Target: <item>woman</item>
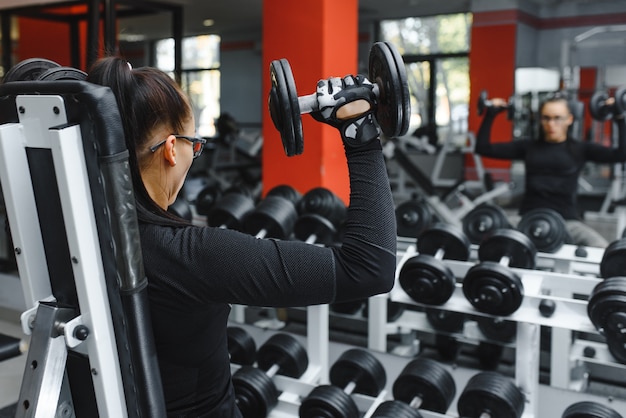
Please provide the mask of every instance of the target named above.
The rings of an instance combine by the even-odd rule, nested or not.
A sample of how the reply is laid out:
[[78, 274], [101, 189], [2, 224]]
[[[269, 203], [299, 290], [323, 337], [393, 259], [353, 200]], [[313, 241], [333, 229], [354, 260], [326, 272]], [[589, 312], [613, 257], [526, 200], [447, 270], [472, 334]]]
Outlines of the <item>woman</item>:
[[[318, 82], [318, 97], [322, 110], [314, 115], [316, 119], [336, 127], [341, 133], [348, 163], [351, 192], [343, 243], [336, 248], [324, 248], [300, 242], [259, 239], [236, 231], [191, 225], [167, 212], [181, 188], [194, 158], [200, 155], [205, 141], [195, 137], [195, 122], [189, 100], [174, 81], [164, 72], [148, 67], [132, 69], [122, 58], [108, 57], [95, 62], [86, 81], [110, 87], [116, 96], [128, 148], [136, 198], [144, 265], [149, 284], [149, 296], [156, 345], [168, 414], [177, 417], [239, 417], [231, 380], [226, 330], [231, 304], [280, 307], [328, 303], [362, 298], [390, 291], [393, 285], [396, 262], [396, 226], [393, 202], [378, 135], [379, 130], [372, 113], [375, 98], [370, 82], [360, 77], [335, 78]], [[357, 116], [337, 117], [352, 106], [366, 104], [369, 109]]]
[[505, 143], [490, 143], [490, 134], [493, 121], [497, 114], [506, 109], [507, 103], [501, 98], [493, 99], [478, 131], [475, 152], [483, 156], [500, 159], [523, 160], [525, 164], [525, 192], [519, 210], [520, 216], [535, 208], [547, 208], [555, 210], [562, 215], [566, 222], [567, 230], [574, 244], [598, 247], [605, 247], [609, 244], [604, 237], [580, 220], [581, 215], [577, 201], [578, 179], [586, 162], [613, 163], [626, 161], [626, 127], [623, 114], [615, 114], [614, 119], [618, 129], [618, 147], [607, 147], [594, 143], [581, 141], [570, 136], [569, 129], [574, 120], [566, 96], [556, 92], [541, 103], [539, 111], [541, 127], [539, 139], [517, 140]]

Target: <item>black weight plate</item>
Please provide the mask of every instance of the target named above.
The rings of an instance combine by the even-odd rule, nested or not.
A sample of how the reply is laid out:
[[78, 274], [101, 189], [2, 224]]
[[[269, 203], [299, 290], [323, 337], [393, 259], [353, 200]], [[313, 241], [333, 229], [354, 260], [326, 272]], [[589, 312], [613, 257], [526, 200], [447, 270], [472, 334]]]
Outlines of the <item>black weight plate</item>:
[[[229, 193], [222, 196], [210, 209], [207, 215], [207, 222], [209, 226], [226, 228], [241, 231], [243, 221], [247, 215], [254, 210], [254, 202], [252, 198], [243, 194], [233, 193]], [[209, 194], [204, 194], [202, 200], [206, 203], [208, 203]]]
[[511, 270], [497, 263], [489, 261], [485, 261], [471, 267], [467, 272], [463, 282], [463, 292], [466, 298], [478, 311], [494, 315], [506, 316], [511, 314], [519, 308], [523, 300], [523, 285], [520, 278]]
[[315, 187], [304, 194], [301, 199], [297, 202], [297, 209], [300, 214], [305, 214], [312, 213], [320, 215], [329, 220], [333, 225], [337, 226], [344, 222], [347, 214], [347, 208], [344, 202], [333, 192], [329, 189], [324, 187]]
[[403, 402], [399, 401], [385, 401], [380, 404], [371, 416], [373, 418], [422, 418], [422, 415], [415, 409]]
[[408, 259], [403, 265], [399, 274], [399, 283], [408, 296], [417, 302], [429, 305], [440, 305], [446, 302], [450, 298], [454, 291], [456, 283], [456, 278], [450, 269], [440, 260], [426, 254], [419, 254]]
[[523, 394], [514, 384], [511, 380], [495, 372], [482, 372], [473, 376], [468, 382], [457, 402], [457, 409], [461, 417], [480, 417], [482, 413], [486, 413], [489, 417], [508, 418], [520, 418], [523, 412], [525, 399]]
[[536, 247], [526, 235], [519, 231], [512, 229], [500, 229], [495, 231], [480, 244], [478, 251], [478, 256], [481, 261], [489, 261], [500, 262], [501, 258], [507, 256], [509, 259], [508, 267], [531, 269], [535, 267], [536, 259]]
[[190, 205], [188, 201], [182, 197], [178, 197], [168, 208], [167, 211], [181, 218], [191, 222], [193, 217]]
[[596, 91], [592, 96], [588, 104], [589, 108], [589, 112], [593, 119], [600, 121], [605, 121], [610, 119], [613, 115], [613, 109], [605, 104], [606, 101], [609, 97], [607, 93], [600, 91]]
[[376, 396], [382, 391], [386, 384], [386, 372], [381, 362], [368, 351], [364, 349], [355, 348], [345, 351], [331, 367], [329, 374], [330, 382], [334, 385], [341, 388], [345, 388], [351, 383], [355, 383], [354, 392], [370, 396]]
[[626, 87], [622, 86], [616, 90], [614, 95], [615, 101], [615, 108], [617, 113], [622, 113], [626, 112]]
[[257, 363], [259, 368], [268, 371], [272, 366], [277, 365], [280, 367], [278, 373], [282, 375], [295, 378], [299, 378], [305, 372], [308, 367], [308, 356], [305, 347], [296, 339], [292, 335], [284, 333], [278, 333], [269, 338], [257, 351]]
[[262, 371], [256, 368], [249, 366], [242, 366], [232, 375], [232, 382], [234, 389], [238, 408], [244, 417], [249, 418], [264, 418], [277, 404], [279, 394], [276, 387], [271, 379]]
[[600, 264], [600, 276], [603, 278], [622, 276], [626, 276], [626, 238], [622, 238], [610, 243], [605, 250]]
[[485, 113], [487, 106], [488, 96], [488, 92], [485, 90], [481, 90], [479, 96], [477, 100], [477, 113], [480, 117], [481, 116]]
[[529, 237], [539, 252], [554, 253], [565, 244], [568, 236], [565, 221], [561, 215], [553, 209], [545, 208], [538, 208], [525, 212], [516, 228]]
[[[403, 314], [406, 309], [405, 304], [392, 301], [389, 299], [387, 299], [387, 322], [393, 322], [397, 320]], [[369, 303], [364, 303], [362, 314], [364, 318], [369, 318]]]
[[81, 70], [75, 68], [62, 66], [63, 67], [57, 67], [51, 68], [42, 73], [38, 78], [38, 80], [43, 81], [72, 80], [84, 81], [87, 77], [87, 73]]
[[290, 200], [293, 204], [297, 206], [302, 197], [301, 193], [294, 188], [293, 186], [285, 184], [281, 184], [273, 187], [267, 192], [266, 197], [271, 196], [280, 196]]
[[511, 342], [515, 339], [517, 331], [517, 322], [513, 321], [505, 320], [501, 318], [480, 317], [476, 319], [478, 327], [482, 334], [488, 338], [497, 341], [507, 343]]
[[432, 212], [425, 202], [416, 199], [412, 199], [404, 202], [398, 205], [395, 210], [397, 226], [397, 235], [403, 237], [417, 238], [422, 232], [432, 224], [433, 220], [433, 216]]
[[434, 256], [441, 248], [444, 252], [443, 258], [452, 260], [467, 261], [469, 258], [471, 244], [468, 237], [464, 234], [462, 230], [450, 224], [442, 223], [438, 223], [422, 232], [418, 238], [417, 245], [418, 252], [421, 254], [426, 254]]
[[285, 59], [271, 61], [270, 68], [271, 87], [268, 102], [271, 117], [275, 127], [280, 133], [285, 152], [289, 156], [298, 155], [303, 152], [303, 140], [301, 116], [294, 77], [287, 59]]
[[455, 333], [463, 331], [466, 318], [464, 313], [437, 309], [427, 308], [425, 310], [427, 320], [434, 329], [440, 331]]
[[196, 211], [199, 215], [208, 216], [213, 205], [215, 205], [222, 195], [222, 189], [217, 183], [213, 183], [205, 186], [198, 194], [196, 197], [195, 202]]
[[287, 239], [292, 233], [294, 224], [297, 219], [297, 211], [292, 202], [280, 196], [268, 196], [259, 203], [252, 212], [248, 213], [243, 222], [243, 227], [246, 232], [257, 236], [263, 229], [266, 233], [265, 238]]
[[306, 213], [299, 216], [294, 225], [294, 235], [298, 240], [305, 241], [309, 240], [314, 234], [315, 238], [314, 243], [328, 245], [336, 241], [337, 235], [337, 230], [329, 220], [322, 216], [314, 213]]
[[617, 276], [608, 278], [600, 282], [595, 286], [590, 295], [588, 300], [587, 311], [589, 317], [591, 321], [598, 330], [603, 333], [608, 321], [609, 316], [616, 312], [626, 312], [626, 277]]
[[620, 335], [619, 338], [612, 336], [607, 336], [606, 340], [608, 349], [612, 356], [619, 362], [626, 365], [626, 341], [623, 336]]
[[367, 299], [362, 299], [360, 300], [348, 301], [331, 303], [329, 307], [332, 312], [342, 314], [350, 315], [354, 315], [362, 309], [366, 303]]
[[360, 415], [356, 404], [353, 399], [340, 388], [329, 385], [321, 385], [314, 388], [309, 394], [301, 403], [299, 407], [298, 414], [300, 418], [337, 418], [341, 417], [350, 418], [358, 418]]
[[37, 80], [42, 73], [51, 68], [60, 67], [60, 64], [50, 60], [41, 58], [30, 58], [17, 63], [16, 65], [9, 69], [3, 78], [3, 82], [24, 81], [30, 81]]
[[388, 42], [376, 42], [371, 48], [369, 56], [369, 80], [379, 86], [379, 94], [376, 115], [377, 120], [384, 134], [390, 138], [401, 136], [407, 133], [411, 115], [409, 91], [405, 65], [400, 55], [392, 44]]
[[227, 327], [227, 341], [230, 358], [231, 363], [243, 365], [250, 365], [254, 364], [256, 356], [256, 345], [254, 340], [243, 328], [232, 326]]
[[568, 406], [561, 418], [622, 418], [621, 415], [611, 408], [599, 403], [591, 401], [581, 401]]
[[506, 214], [502, 208], [494, 204], [484, 203], [474, 208], [463, 218], [462, 223], [463, 231], [473, 244], [480, 244], [483, 239], [498, 229], [511, 228]]
[[437, 352], [440, 357], [443, 361], [452, 362], [456, 362], [457, 359], [461, 350], [461, 344], [458, 339], [452, 336], [440, 334], [435, 334], [435, 341], [434, 345]]
[[394, 399], [403, 401], [409, 404], [417, 397], [421, 401], [419, 408], [425, 410], [441, 413], [446, 413], [456, 393], [456, 388], [454, 380], [451, 374], [440, 364], [433, 359], [423, 358], [417, 358], [407, 363], [395, 381], [392, 388]]

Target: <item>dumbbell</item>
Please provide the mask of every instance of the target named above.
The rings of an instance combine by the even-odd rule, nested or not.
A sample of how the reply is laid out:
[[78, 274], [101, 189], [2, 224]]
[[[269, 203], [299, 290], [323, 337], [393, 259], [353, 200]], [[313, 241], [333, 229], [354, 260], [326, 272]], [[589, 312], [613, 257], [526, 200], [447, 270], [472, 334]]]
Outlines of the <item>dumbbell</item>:
[[426, 229], [432, 225], [434, 221], [434, 216], [431, 209], [427, 206], [429, 205], [421, 199], [415, 198], [401, 203], [397, 206], [395, 210], [397, 226], [397, 232], [398, 236], [416, 238]]
[[74, 80], [83, 81], [87, 79], [87, 73], [81, 70], [71, 67], [61, 66], [57, 67], [50, 68], [39, 75], [38, 79], [36, 80], [43, 81]]
[[[410, 98], [406, 76], [405, 66], [401, 56], [392, 44], [385, 42], [375, 42], [371, 49], [369, 56], [369, 79], [373, 84], [373, 91], [377, 98], [375, 114], [382, 131], [387, 137], [396, 137], [407, 133], [411, 113], [410, 108]], [[270, 68], [271, 89], [268, 100], [268, 105], [273, 124], [280, 133], [285, 152], [289, 156], [301, 154], [304, 148], [301, 115], [319, 110], [319, 106], [316, 93], [304, 96], [298, 97], [293, 74], [288, 61], [284, 59], [271, 61]]]
[[254, 201], [251, 197], [244, 194], [232, 192], [228, 192], [218, 199], [207, 212], [207, 224], [210, 226], [241, 231], [243, 228], [243, 221], [249, 213], [255, 209]]
[[467, 272], [462, 284], [464, 294], [468, 301], [479, 311], [493, 315], [508, 315], [516, 311], [522, 303], [524, 289], [520, 277], [510, 268], [517, 268], [530, 269], [534, 268], [536, 260], [536, 249], [533, 243], [526, 235], [519, 231], [511, 229], [501, 229], [496, 231], [481, 243], [478, 250], [479, 263], [471, 267]]
[[457, 409], [460, 417], [485, 418], [520, 418], [523, 414], [525, 402], [525, 396], [517, 386], [508, 378], [496, 372], [488, 372], [479, 373], [471, 377], [460, 396], [457, 402]]
[[[477, 107], [478, 115], [481, 116], [485, 113], [488, 108], [493, 106], [493, 102], [489, 98], [487, 90], [481, 90], [477, 103]], [[515, 114], [515, 104], [512, 96], [508, 101], [506, 106], [507, 114], [507, 119], [512, 120]]]
[[194, 204], [195, 204], [196, 212], [200, 215], [204, 216], [208, 216], [211, 209], [222, 196], [223, 194], [223, 190], [220, 184], [216, 181], [209, 181], [199, 192], [196, 197]]
[[253, 365], [256, 360], [256, 344], [254, 340], [247, 331], [240, 327], [234, 326], [229, 326], [227, 329], [227, 343], [231, 363], [242, 365]]
[[467, 261], [470, 254], [470, 241], [460, 228], [450, 224], [438, 223], [421, 233], [417, 240], [418, 255], [409, 258], [403, 265], [399, 273], [399, 282], [403, 290], [416, 302], [431, 305], [440, 305], [446, 302], [453, 294], [456, 284], [456, 278], [450, 268], [441, 261], [445, 258], [454, 260]]
[[435, 335], [435, 347], [441, 358], [446, 361], [452, 361], [456, 360], [461, 349], [461, 344], [457, 338], [450, 334], [462, 333], [464, 329], [464, 325], [466, 320], [466, 315], [460, 312], [450, 311], [433, 308], [425, 308], [427, 322], [437, 331]]
[[350, 395], [355, 392], [368, 396], [377, 396], [384, 388], [386, 384], [386, 373], [380, 361], [372, 354], [366, 350], [358, 348], [346, 350], [331, 367], [329, 373], [330, 385], [321, 385], [316, 387], [302, 401], [299, 408], [299, 418], [308, 418], [330, 417], [339, 418], [356, 418], [361, 416], [355, 402]]
[[168, 207], [167, 211], [181, 218], [191, 222], [193, 217], [190, 205], [187, 199], [183, 195], [179, 194], [173, 203]]
[[309, 243], [317, 243], [327, 245], [336, 241], [338, 228], [345, 220], [347, 209], [345, 205], [341, 199], [329, 189], [321, 187], [317, 187], [310, 190], [302, 196], [297, 205], [297, 209], [299, 214], [294, 226], [294, 236], [299, 240]]
[[278, 402], [279, 393], [272, 379], [274, 375], [278, 374], [294, 378], [300, 378], [308, 368], [308, 357], [305, 349], [291, 334], [279, 333], [269, 338], [258, 350], [256, 355], [257, 367], [243, 366], [233, 374], [232, 381], [235, 392], [237, 406], [245, 418], [253, 417], [258, 418], [266, 417], [269, 411], [273, 409]]
[[494, 204], [488, 203], [484, 203], [479, 205], [466, 214], [462, 221], [462, 227], [464, 232], [472, 244], [479, 244], [487, 236], [496, 230], [499, 229], [512, 227], [504, 210], [500, 207]]
[[580, 401], [568, 406], [561, 417], [562, 418], [623, 418], [622, 415], [613, 409], [605, 405], [591, 401]]
[[600, 269], [600, 276], [603, 278], [615, 277], [620, 276], [624, 276], [626, 271], [626, 238], [621, 238], [611, 242], [604, 251], [599, 265]]
[[276, 195], [267, 196], [257, 204], [255, 208], [244, 217], [243, 222], [243, 230], [257, 238], [269, 238], [286, 239], [292, 234], [294, 225], [298, 216], [296, 207], [291, 201], [284, 197]]
[[605, 337], [609, 351], [617, 361], [626, 365], [626, 277], [621, 276], [607, 278], [596, 285], [589, 296], [587, 308], [588, 315], [592, 323], [599, 333]]
[[12, 358], [17, 357], [28, 351], [28, 342], [11, 336], [0, 333], [0, 362]]
[[596, 91], [592, 96], [589, 102], [589, 112], [593, 119], [600, 121], [605, 121], [611, 119], [616, 114], [620, 114], [626, 111], [626, 87], [621, 87], [615, 91], [614, 97], [612, 99], [606, 92], [600, 91]]
[[293, 203], [297, 208], [300, 201], [303, 195], [291, 185], [284, 184], [280, 184], [271, 188], [267, 193], [265, 197], [272, 196], [280, 196], [285, 198]]
[[566, 228], [566, 224], [564, 218], [555, 210], [548, 208], [535, 208], [523, 214], [518, 224], [517, 229], [527, 235], [534, 244], [538, 251], [549, 253], [553, 253], [557, 251], [566, 243], [571, 241]]
[[61, 65], [51, 60], [40, 58], [29, 58], [18, 63], [7, 71], [3, 79], [3, 83], [15, 81], [30, 81], [37, 80], [41, 74], [52, 68], [60, 68]]

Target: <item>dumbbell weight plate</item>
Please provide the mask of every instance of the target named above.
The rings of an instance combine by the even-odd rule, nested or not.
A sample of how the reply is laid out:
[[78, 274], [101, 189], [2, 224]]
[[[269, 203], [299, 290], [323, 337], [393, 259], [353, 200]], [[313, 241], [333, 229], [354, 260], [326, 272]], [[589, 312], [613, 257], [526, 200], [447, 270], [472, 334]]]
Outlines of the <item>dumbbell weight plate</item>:
[[[246, 216], [254, 210], [254, 202], [251, 197], [237, 193], [224, 194], [210, 209], [207, 215], [207, 222], [209, 226], [216, 227], [225, 227], [229, 229], [238, 230], [242, 230], [242, 223]], [[206, 201], [209, 195], [203, 195], [203, 201]]]
[[501, 229], [495, 231], [479, 245], [478, 256], [481, 261], [490, 261], [499, 262], [503, 256], [509, 257], [509, 267], [517, 268], [530, 269], [535, 268], [536, 258], [536, 247], [526, 235], [519, 231], [511, 229]]
[[359, 417], [360, 414], [356, 405], [352, 398], [348, 395], [339, 387], [328, 385], [321, 385], [314, 388], [301, 403], [299, 409], [299, 418], [324, 418], [347, 417]]
[[60, 64], [50, 60], [41, 58], [30, 58], [20, 62], [8, 70], [3, 79], [3, 83], [15, 81], [28, 81], [37, 80], [42, 73], [51, 68], [60, 67]]
[[51, 68], [42, 73], [37, 79], [41, 81], [73, 80], [84, 81], [87, 77], [87, 73], [81, 70], [75, 68], [62, 66], [63, 67], [57, 67]]
[[267, 193], [265, 197], [272, 196], [280, 196], [285, 198], [293, 203], [297, 207], [302, 197], [301, 193], [292, 186], [290, 185], [283, 184], [272, 187]]
[[625, 275], [626, 269], [626, 239], [624, 238], [611, 242], [604, 251], [602, 259], [600, 263], [600, 276], [603, 278], [607, 278], [621, 276]]
[[257, 351], [257, 363], [259, 368], [263, 370], [268, 370], [277, 363], [280, 367], [279, 374], [290, 377], [298, 378], [305, 372], [308, 367], [308, 358], [307, 353], [303, 346], [291, 335], [283, 333], [278, 333], [269, 338]]
[[266, 238], [286, 239], [291, 235], [297, 216], [297, 211], [292, 202], [280, 196], [268, 196], [257, 205], [255, 209], [246, 216], [243, 221], [243, 229], [251, 234], [256, 234], [262, 230], [266, 231]]
[[294, 225], [294, 236], [299, 240], [305, 241], [309, 237], [314, 234], [316, 238], [315, 243], [326, 245], [328, 245], [336, 241], [337, 234], [337, 230], [329, 220], [324, 217], [314, 213], [306, 213], [299, 216]]
[[626, 277], [620, 276], [615, 276], [604, 280], [597, 284], [592, 290], [587, 303], [587, 315], [597, 330], [603, 333], [608, 325], [608, 319], [612, 314], [620, 312], [626, 312]]
[[506, 214], [502, 208], [493, 204], [484, 203], [471, 210], [462, 220], [463, 231], [472, 243], [476, 244], [480, 244], [483, 239], [488, 236], [496, 230], [511, 227], [508, 221]]
[[609, 335], [606, 339], [607, 347], [610, 353], [619, 363], [626, 364], [626, 339], [621, 336], [619, 338], [613, 335]]
[[451, 333], [461, 332], [463, 330], [466, 318], [464, 313], [428, 308], [425, 311], [427, 320], [432, 327], [436, 330]]
[[616, 90], [614, 95], [615, 101], [615, 108], [618, 113], [622, 113], [626, 112], [626, 87], [621, 87]]
[[441, 261], [427, 254], [419, 254], [408, 259], [401, 268], [398, 278], [401, 287], [414, 301], [428, 305], [440, 305], [448, 301], [454, 291], [456, 282], [456, 278], [450, 268]]
[[604, 104], [609, 97], [607, 93], [600, 91], [596, 91], [592, 96], [589, 102], [589, 111], [594, 120], [602, 121], [609, 120], [613, 116], [613, 112], [611, 106], [607, 106]]
[[398, 236], [415, 238], [419, 236], [425, 229], [431, 225], [433, 221], [433, 217], [432, 213], [425, 202], [420, 201], [416, 199], [412, 199], [404, 202], [398, 205], [395, 211], [397, 223], [397, 232]]
[[398, 377], [395, 381], [392, 388], [394, 399], [402, 401], [408, 404], [417, 396], [421, 399], [420, 409], [441, 413], [445, 414], [456, 393], [456, 389], [454, 380], [450, 374], [444, 367], [434, 360], [426, 358], [416, 358], [407, 364], [403, 369]]
[[362, 299], [360, 300], [341, 302], [332, 303], [329, 307], [332, 312], [336, 313], [349, 315], [353, 315], [360, 311], [363, 307], [367, 300]]
[[520, 418], [524, 409], [524, 395], [509, 379], [495, 372], [482, 372], [473, 376], [468, 382], [457, 402], [457, 409], [461, 417], [480, 417], [482, 412], [488, 412], [490, 417], [507, 418]]
[[237, 407], [245, 418], [264, 418], [277, 405], [279, 394], [270, 377], [263, 371], [255, 367], [244, 365], [235, 372], [232, 377], [232, 381], [236, 396]]
[[332, 225], [339, 225], [344, 222], [346, 216], [347, 210], [346, 206], [337, 195], [327, 188], [321, 187], [315, 187], [304, 194], [297, 204], [298, 213], [303, 214], [307, 214], [312, 213], [320, 215], [332, 223]]
[[420, 254], [434, 255], [440, 248], [445, 251], [445, 259], [464, 261], [468, 260], [470, 253], [470, 241], [461, 230], [452, 225], [443, 223], [437, 223], [437, 224], [425, 230], [419, 237], [417, 241], [417, 249]]
[[503, 266], [498, 263], [489, 261], [485, 261], [471, 267], [467, 272], [463, 282], [463, 292], [466, 298], [478, 311], [494, 315], [499, 315], [504, 316], [512, 314], [520, 307], [523, 300], [523, 285], [520, 278], [510, 269]]
[[515, 338], [517, 331], [517, 322], [506, 320], [500, 318], [480, 317], [476, 319], [479, 330], [481, 331], [483, 335], [492, 340], [507, 343], [512, 342]]
[[522, 217], [516, 228], [529, 237], [539, 252], [554, 253], [566, 243], [568, 236], [565, 222], [562, 216], [554, 210], [547, 208], [538, 208], [527, 212]]
[[268, 102], [269, 111], [275, 128], [279, 131], [285, 152], [287, 156], [292, 156], [302, 154], [304, 144], [303, 140], [302, 123], [300, 109], [295, 82], [291, 68], [286, 58], [272, 61], [270, 65], [270, 71], [271, 87]]
[[345, 351], [331, 367], [329, 374], [330, 381], [335, 387], [344, 388], [351, 382], [356, 379], [356, 385], [354, 389], [354, 393], [359, 393], [368, 396], [376, 396], [382, 391], [386, 384], [386, 375], [385, 370], [380, 362], [369, 352], [363, 349], [356, 348]]
[[422, 418], [422, 415], [415, 409], [403, 402], [399, 401], [385, 401], [380, 404], [371, 416], [373, 418]]
[[613, 409], [602, 404], [590, 401], [582, 401], [573, 404], [567, 407], [562, 416], [562, 418], [622, 418], [622, 416]]
[[410, 99], [405, 65], [400, 55], [394, 46], [388, 42], [375, 42], [371, 49], [369, 56], [369, 80], [379, 86], [378, 104], [376, 108], [376, 118], [383, 132], [388, 138], [392, 138], [404, 135], [408, 130], [411, 112], [410, 105]]
[[209, 216], [211, 208], [215, 205], [222, 195], [222, 189], [218, 184], [214, 183], [205, 186], [198, 194], [195, 201], [196, 212], [200, 215], [205, 216]]
[[227, 328], [227, 341], [230, 358], [231, 363], [243, 365], [250, 365], [254, 364], [256, 356], [256, 345], [253, 338], [243, 329], [239, 327], [231, 326]]

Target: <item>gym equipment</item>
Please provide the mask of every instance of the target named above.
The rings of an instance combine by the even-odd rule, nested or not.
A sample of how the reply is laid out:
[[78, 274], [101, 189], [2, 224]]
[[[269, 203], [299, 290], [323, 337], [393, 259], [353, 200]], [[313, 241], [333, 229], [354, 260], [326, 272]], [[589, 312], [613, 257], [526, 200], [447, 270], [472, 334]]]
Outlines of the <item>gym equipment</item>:
[[500, 206], [490, 203], [484, 203], [479, 205], [466, 214], [462, 221], [463, 231], [472, 244], [480, 244], [483, 239], [488, 236], [496, 230], [506, 228], [512, 227], [505, 212]]
[[0, 334], [0, 362], [12, 358], [22, 355], [23, 353], [27, 351], [28, 346], [27, 342], [26, 342], [21, 339], [10, 336], [4, 334]]
[[360, 417], [358, 407], [350, 395], [355, 392], [369, 396], [377, 396], [384, 388], [386, 384], [386, 372], [379, 360], [366, 350], [357, 348], [346, 350], [331, 367], [329, 374], [331, 385], [321, 385], [316, 387], [302, 401], [299, 408], [299, 418], [335, 417], [354, 418]]
[[626, 111], [626, 88], [622, 87], [615, 91], [613, 103], [607, 104], [607, 100], [611, 97], [605, 92], [601, 91], [596, 91], [592, 96], [589, 102], [589, 112], [593, 119], [600, 121], [605, 121], [611, 119], [615, 114], [619, 114]]
[[599, 267], [600, 267], [600, 276], [603, 278], [617, 277], [626, 275], [626, 238], [622, 238], [614, 241], [609, 244], [605, 250], [602, 256]]
[[528, 269], [535, 268], [536, 248], [530, 239], [520, 231], [509, 229], [501, 229], [496, 231], [482, 242], [478, 250], [479, 262], [468, 270], [463, 281], [463, 292], [468, 301], [479, 311], [494, 315], [508, 315], [516, 311], [522, 303], [523, 297], [523, 283], [517, 274], [508, 267]]
[[588, 300], [587, 311], [589, 318], [597, 330], [606, 338], [609, 351], [620, 363], [626, 364], [626, 335], [624, 335], [623, 330], [626, 326], [626, 277], [622, 276], [608, 278], [596, 285], [590, 295]]
[[435, 335], [435, 348], [443, 360], [448, 361], [452, 361], [456, 360], [461, 349], [461, 344], [455, 336], [448, 334], [462, 333], [466, 320], [466, 315], [463, 313], [432, 308], [425, 308], [427, 322], [438, 332]]
[[179, 194], [174, 202], [168, 207], [167, 211], [177, 216], [190, 222], [192, 221], [192, 213], [190, 205], [186, 198], [181, 194]]
[[243, 194], [231, 192], [232, 193], [225, 193], [213, 206], [207, 213], [207, 223], [209, 226], [236, 230], [241, 231], [243, 222], [246, 216], [254, 210], [255, 206], [252, 198]]
[[605, 405], [591, 401], [581, 401], [568, 406], [564, 412], [561, 418], [622, 418], [622, 415], [613, 409]]
[[489, 418], [521, 418], [524, 408], [525, 396], [520, 390], [510, 379], [496, 372], [482, 372], [471, 377], [456, 403], [459, 416], [464, 417]]
[[416, 302], [431, 305], [440, 305], [446, 302], [454, 291], [456, 284], [456, 278], [452, 272], [443, 262], [443, 258], [465, 261], [469, 260], [470, 250], [470, 242], [461, 229], [449, 224], [438, 223], [421, 233], [417, 240], [418, 255], [410, 258], [402, 266], [399, 275], [399, 282], [403, 290]]
[[283, 184], [272, 187], [267, 193], [265, 197], [272, 196], [280, 196], [285, 198], [292, 202], [297, 207], [299, 202], [302, 197], [301, 193], [292, 186]]
[[517, 229], [527, 235], [534, 244], [537, 250], [542, 252], [553, 253], [557, 251], [566, 243], [572, 242], [567, 231], [565, 221], [561, 215], [553, 209], [545, 208], [536, 208], [525, 213], [521, 218], [518, 224]]
[[227, 341], [229, 354], [231, 363], [242, 365], [253, 365], [256, 360], [256, 350], [257, 352], [256, 344], [254, 340], [247, 331], [240, 327], [234, 326], [229, 326], [227, 329]]
[[279, 374], [294, 378], [300, 378], [308, 368], [308, 357], [305, 349], [291, 334], [279, 333], [269, 338], [264, 344], [259, 347], [257, 354], [257, 368], [249, 366], [242, 366], [232, 375], [232, 381], [236, 396], [236, 401], [239, 409], [244, 417], [263, 418], [275, 407], [278, 401], [279, 393], [272, 379], [274, 375]]
[[[493, 106], [493, 102], [488, 99], [488, 94], [487, 90], [481, 90], [477, 103], [477, 107], [478, 115], [481, 116], [485, 113], [488, 108]], [[507, 103], [506, 107], [507, 115], [507, 119], [511, 120], [514, 118], [516, 105], [515, 107], [514, 97], [510, 97]]]
[[48, 69], [39, 75], [37, 80], [42, 81], [73, 80], [86, 80], [87, 76], [87, 73], [81, 70], [71, 67], [62, 66], [58, 67], [53, 67]]
[[291, 201], [284, 197], [276, 195], [267, 196], [256, 205], [255, 209], [247, 214], [243, 220], [243, 230], [248, 233], [253, 235], [257, 238], [268, 238], [287, 239], [292, 233], [295, 222], [297, 218], [297, 211], [295, 206]]
[[483, 335], [492, 340], [505, 343], [510, 343], [515, 339], [517, 331], [517, 322], [503, 319], [498, 317], [494, 318], [490, 317], [477, 317], [476, 321], [479, 329]]
[[421, 199], [415, 198], [406, 201], [398, 205], [395, 210], [397, 226], [397, 235], [403, 237], [417, 238], [425, 229], [432, 225], [434, 218], [433, 214], [427, 203]]
[[332, 303], [328, 306], [330, 310], [335, 313], [349, 315], [353, 315], [359, 312], [365, 305], [368, 299], [358, 299], [353, 301], [337, 302]]
[[16, 81], [30, 81], [37, 80], [41, 74], [52, 68], [57, 68], [61, 67], [59, 64], [51, 60], [40, 58], [30, 58], [20, 62], [8, 70], [3, 78], [3, 83], [6, 83]]
[[336, 241], [339, 226], [344, 222], [347, 210], [345, 205], [338, 196], [328, 189], [321, 187], [315, 187], [308, 192], [298, 201], [297, 210], [300, 215], [296, 221], [294, 227], [294, 236], [298, 239], [310, 243], [316, 243], [328, 245]]
[[[400, 55], [392, 44], [387, 42], [375, 42], [371, 49], [369, 56], [369, 74], [368, 78], [374, 85], [373, 91], [378, 99], [374, 113], [383, 133], [388, 137], [396, 137], [406, 134], [409, 126], [410, 110], [410, 99], [404, 63]], [[319, 110], [316, 93], [305, 96], [298, 97], [293, 74], [288, 61], [284, 58], [270, 62], [271, 89], [268, 100], [268, 105], [273, 123], [276, 128], [280, 133], [285, 152], [289, 156], [301, 154], [304, 147], [301, 115]]]
[[[389, 299], [387, 299], [387, 306], [386, 310], [387, 314], [387, 322], [389, 323], [394, 322], [399, 319], [406, 309], [405, 304], [397, 302], [392, 301]], [[362, 314], [365, 319], [369, 318], [369, 305], [368, 300], [364, 301], [364, 305], [362, 310]]]
[[215, 181], [209, 181], [209, 183], [203, 187], [197, 195], [194, 204], [195, 204], [196, 212], [200, 215], [204, 216], [208, 216], [213, 205], [219, 200], [223, 193], [223, 191], [219, 183]]
[[377, 408], [372, 417], [397, 417], [390, 414], [402, 411], [406, 411], [402, 416], [409, 416], [420, 417], [416, 410], [421, 409], [445, 414], [456, 394], [456, 386], [451, 374], [440, 363], [425, 357], [419, 357], [406, 364], [393, 384], [393, 395], [394, 401], [389, 401], [382, 404]]

